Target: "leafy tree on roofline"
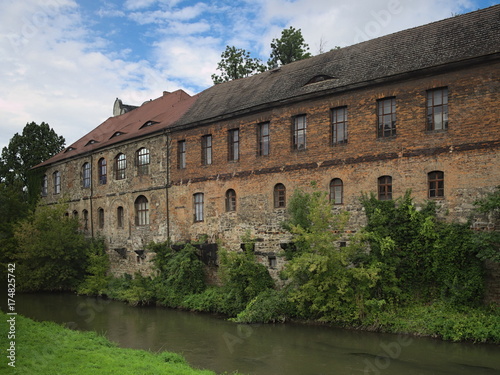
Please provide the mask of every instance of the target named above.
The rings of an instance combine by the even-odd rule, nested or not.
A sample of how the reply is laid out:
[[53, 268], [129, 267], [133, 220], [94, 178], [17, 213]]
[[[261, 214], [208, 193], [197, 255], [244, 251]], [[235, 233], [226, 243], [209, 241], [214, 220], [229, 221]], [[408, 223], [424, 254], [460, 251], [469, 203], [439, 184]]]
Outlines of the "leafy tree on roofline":
[[250, 57], [250, 53], [242, 49], [237, 48], [233, 46], [227, 46], [225, 51], [221, 55], [221, 60], [218, 64], [217, 69], [221, 71], [221, 75], [212, 74], [212, 79], [215, 84], [221, 83], [236, 79], [247, 77], [256, 73], [265, 71], [266, 69], [259, 59]]
[[301, 30], [291, 27], [283, 30], [280, 39], [273, 39], [271, 43], [271, 49], [272, 49], [268, 65], [269, 69], [273, 69], [281, 65], [288, 64], [295, 61], [305, 59], [311, 57], [311, 55], [308, 51], [310, 47], [305, 42]]
[[[221, 60], [217, 66], [217, 70], [221, 71], [221, 75], [213, 74], [211, 77], [214, 84], [218, 84], [236, 79], [247, 77], [267, 70], [266, 66], [262, 63], [260, 59], [251, 57], [249, 52], [243, 49], [227, 46], [225, 51], [221, 55]], [[311, 57], [308, 45], [304, 41], [301, 30], [291, 27], [282, 31], [281, 38], [272, 40], [271, 45], [271, 54], [268, 63], [268, 68], [273, 69], [281, 65], [287, 64], [295, 61]]]

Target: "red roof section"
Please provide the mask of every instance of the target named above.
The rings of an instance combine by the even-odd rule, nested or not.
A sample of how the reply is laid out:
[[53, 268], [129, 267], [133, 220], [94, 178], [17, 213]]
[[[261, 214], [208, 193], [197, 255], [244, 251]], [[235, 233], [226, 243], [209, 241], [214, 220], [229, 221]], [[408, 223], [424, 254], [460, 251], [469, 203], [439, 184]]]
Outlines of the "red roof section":
[[[38, 165], [36, 167], [47, 165], [83, 154], [130, 139], [161, 131], [169, 127], [183, 116], [193, 104], [196, 100], [197, 96], [191, 96], [182, 90], [178, 90], [172, 93], [164, 92], [163, 96], [145, 103], [136, 109], [121, 115], [109, 118], [89, 133], [69, 146], [64, 150], [58, 154]], [[148, 126], [143, 126], [150, 121], [154, 124]]]

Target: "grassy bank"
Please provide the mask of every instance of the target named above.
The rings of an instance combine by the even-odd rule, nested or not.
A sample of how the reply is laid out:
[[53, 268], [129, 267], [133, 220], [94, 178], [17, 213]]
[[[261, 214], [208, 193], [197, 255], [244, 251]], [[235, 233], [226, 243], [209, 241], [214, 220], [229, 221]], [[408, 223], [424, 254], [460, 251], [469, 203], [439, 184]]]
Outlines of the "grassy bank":
[[10, 317], [2, 312], [1, 315], [0, 334], [3, 352], [7, 352], [11, 341], [15, 341], [15, 367], [7, 365], [11, 360], [2, 355], [0, 367], [0, 372], [7, 374], [39, 375], [70, 374], [86, 375], [105, 374], [128, 375], [164, 374], [195, 375], [211, 375], [216, 373], [206, 370], [197, 370], [190, 367], [182, 356], [169, 352], [155, 353], [145, 351], [120, 348], [105, 338], [93, 332], [83, 332], [70, 330], [51, 322], [36, 322], [19, 315], [15, 316], [15, 339], [8, 339], [9, 324], [5, 324]]

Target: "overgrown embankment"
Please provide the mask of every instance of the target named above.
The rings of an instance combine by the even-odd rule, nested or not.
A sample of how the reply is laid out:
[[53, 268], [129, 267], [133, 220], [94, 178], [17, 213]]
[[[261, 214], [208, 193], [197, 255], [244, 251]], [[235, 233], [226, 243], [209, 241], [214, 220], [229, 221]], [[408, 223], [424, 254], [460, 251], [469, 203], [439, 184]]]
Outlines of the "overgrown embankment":
[[[103, 240], [88, 241], [77, 231], [78, 221], [63, 216], [64, 209], [43, 207], [35, 213], [33, 218], [22, 223], [15, 236], [20, 248], [17, 257], [21, 290], [76, 290], [79, 294], [100, 295], [138, 305], [154, 304], [169, 307], [223, 314], [240, 323], [279, 322], [294, 320], [323, 322], [341, 327], [432, 336], [447, 340], [500, 343], [500, 307], [483, 305], [484, 279], [483, 260], [499, 261], [500, 232], [473, 232], [468, 225], [444, 222], [437, 217], [434, 201], [417, 207], [409, 193], [395, 201], [380, 201], [372, 196], [363, 196], [362, 201], [367, 217], [368, 225], [350, 239], [347, 246], [339, 246], [340, 235], [348, 218], [348, 213], [335, 214], [325, 192], [315, 191], [309, 193], [295, 191], [288, 208], [288, 221], [283, 225], [293, 236], [293, 246], [283, 251], [288, 261], [280, 275], [285, 286], [278, 289], [264, 266], [255, 260], [250, 233], [241, 241], [250, 245], [244, 251], [236, 252], [221, 250], [219, 254], [220, 287], [205, 285], [204, 267], [195, 246], [186, 243], [182, 249], [167, 242], [149, 244], [149, 250], [155, 252], [153, 276], [131, 275], [113, 278], [108, 275], [109, 264]], [[480, 209], [492, 215], [500, 214], [500, 189], [477, 204]]]
[[[177, 354], [168, 352], [152, 353], [147, 351], [119, 348], [113, 343], [94, 332], [87, 332], [73, 331], [51, 322], [36, 322], [17, 314], [16, 318], [15, 344], [15, 356], [14, 367], [7, 364], [7, 360], [4, 355], [0, 368], [2, 373], [15, 374], [30, 374], [45, 375], [62, 374], [69, 375], [73, 374], [84, 375], [107, 374], [131, 375], [144, 374], [156, 375], [161, 374], [176, 375], [215, 375], [213, 371], [191, 369], [183, 357]], [[7, 338], [7, 327], [6, 323], [8, 316], [0, 311], [0, 318], [3, 322], [0, 326], [0, 337]]]
[[[443, 222], [436, 217], [435, 204], [431, 202], [422, 207], [416, 207], [409, 194], [396, 201], [382, 201], [366, 196], [362, 198], [369, 224], [344, 247], [339, 247], [339, 236], [348, 217], [346, 213], [334, 215], [325, 193], [317, 192], [309, 194], [297, 190], [291, 201], [289, 208], [289, 221], [283, 225], [294, 235], [294, 246], [284, 251], [288, 261], [281, 275], [286, 287], [277, 289], [264, 266], [257, 263], [251, 245], [240, 253], [221, 251], [219, 272], [222, 283], [220, 287], [208, 286], [204, 284], [203, 266], [194, 247], [187, 243], [182, 250], [175, 250], [168, 243], [150, 244], [150, 250], [156, 252], [155, 263], [156, 275], [152, 277], [126, 275], [120, 278], [108, 280], [105, 274], [106, 267], [100, 267], [100, 276], [91, 276], [94, 287], [88, 288], [88, 282], [81, 285], [80, 292], [105, 295], [134, 304], [155, 304], [170, 307], [224, 314], [241, 323], [282, 322], [289, 320], [318, 321], [349, 328], [440, 337], [446, 340], [500, 343], [500, 311], [499, 307], [482, 305], [484, 280], [482, 260], [495, 254], [495, 240], [472, 231], [465, 225]], [[241, 241], [252, 244], [249, 235]]]

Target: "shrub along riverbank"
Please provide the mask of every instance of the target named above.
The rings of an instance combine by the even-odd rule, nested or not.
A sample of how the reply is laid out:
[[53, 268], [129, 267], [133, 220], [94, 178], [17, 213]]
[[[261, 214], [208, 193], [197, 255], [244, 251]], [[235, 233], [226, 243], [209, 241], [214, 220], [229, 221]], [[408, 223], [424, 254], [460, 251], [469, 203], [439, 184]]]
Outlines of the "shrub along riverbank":
[[480, 236], [464, 225], [446, 223], [437, 219], [434, 202], [418, 209], [408, 194], [396, 201], [381, 201], [366, 195], [362, 200], [368, 219], [368, 225], [344, 247], [338, 247], [339, 235], [348, 217], [346, 213], [333, 214], [326, 196], [320, 192], [309, 194], [297, 191], [291, 200], [289, 208], [289, 219], [284, 225], [294, 236], [294, 246], [285, 252], [288, 262], [281, 275], [285, 286], [278, 289], [264, 266], [257, 262], [251, 246], [252, 240], [248, 234], [242, 241], [250, 245], [241, 253], [221, 251], [219, 274], [223, 286], [218, 287], [205, 285], [203, 267], [196, 250], [190, 243], [180, 250], [175, 250], [167, 243], [150, 244], [149, 250], [156, 252], [155, 262], [156, 276], [129, 275], [109, 280], [106, 276], [107, 265], [101, 256], [94, 259], [94, 273], [79, 289], [81, 293], [104, 295], [133, 304], [155, 304], [169, 307], [223, 314], [240, 323], [283, 322], [288, 320], [317, 321], [348, 328], [439, 337], [446, 340], [500, 343], [500, 307], [482, 305], [484, 281], [482, 256], [493, 253], [495, 242]]
[[[284, 251], [287, 263], [280, 276], [284, 287], [278, 289], [265, 267], [256, 261], [250, 233], [241, 241], [250, 245], [242, 252], [219, 251], [219, 275], [222, 286], [205, 285], [204, 267], [196, 248], [188, 243], [182, 249], [167, 242], [149, 244], [149, 250], [156, 253], [154, 260], [155, 276], [131, 275], [115, 278], [108, 277], [109, 264], [102, 239], [87, 243], [82, 261], [80, 248], [85, 245], [83, 240], [64, 241], [59, 235], [69, 236], [72, 227], [61, 233], [62, 224], [46, 223], [59, 216], [46, 213], [25, 224], [17, 239], [22, 249], [19, 270], [24, 285], [43, 290], [63, 289], [68, 286], [82, 294], [105, 296], [135, 305], [149, 304], [222, 314], [239, 323], [280, 322], [291, 320], [323, 322], [337, 326], [385, 332], [404, 333], [439, 337], [446, 340], [500, 343], [500, 307], [483, 305], [484, 279], [483, 260], [499, 261], [499, 232], [473, 232], [468, 225], [444, 222], [437, 217], [436, 202], [429, 202], [422, 206], [415, 205], [409, 193], [395, 201], [380, 201], [372, 196], [363, 196], [362, 201], [367, 217], [367, 226], [350, 238], [347, 246], [339, 246], [340, 236], [348, 219], [348, 212], [335, 213], [325, 193], [317, 191], [310, 193], [296, 191], [290, 201], [287, 222], [282, 224], [293, 236], [293, 246]], [[74, 244], [74, 251], [66, 251], [65, 274], [59, 273], [51, 252], [32, 251], [40, 241], [48, 242], [47, 248], [63, 250], [67, 243]], [[479, 209], [492, 215], [500, 213], [500, 188], [477, 204]], [[77, 222], [65, 217], [63, 225], [73, 225], [76, 233]], [[46, 234], [53, 227], [59, 227], [58, 236]], [[73, 261], [78, 272], [68, 272]], [[37, 240], [36, 233], [44, 233], [43, 239]]]
[[[51, 322], [36, 322], [17, 314], [16, 318], [15, 344], [15, 367], [8, 366], [4, 357], [0, 368], [9, 369], [1, 373], [18, 374], [33, 374], [42, 375], [65, 374], [91, 375], [100, 374], [135, 375], [139, 374], [148, 375], [166, 374], [171, 375], [215, 375], [212, 371], [192, 369], [181, 355], [169, 352], [153, 353], [146, 351], [121, 348], [94, 332], [87, 332], [73, 331]], [[1, 337], [7, 337], [7, 331], [6, 324], [1, 324]], [[4, 322], [10, 317], [0, 311], [0, 318]]]

